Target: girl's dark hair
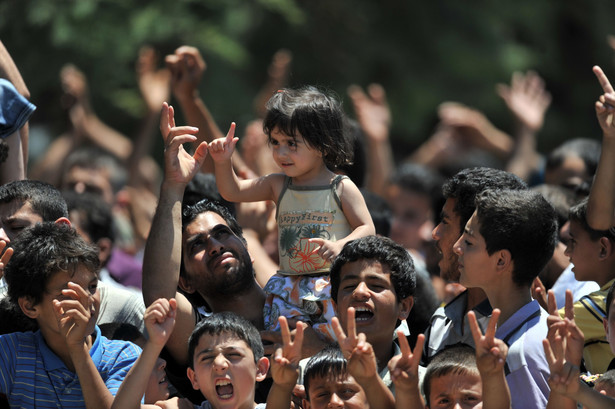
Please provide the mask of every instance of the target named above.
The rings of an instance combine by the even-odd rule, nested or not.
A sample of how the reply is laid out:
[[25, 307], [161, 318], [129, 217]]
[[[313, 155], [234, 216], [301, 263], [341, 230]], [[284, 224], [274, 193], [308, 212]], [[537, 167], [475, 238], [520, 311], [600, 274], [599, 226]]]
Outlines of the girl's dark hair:
[[267, 113], [263, 123], [263, 128], [271, 142], [271, 134], [276, 128], [284, 134], [294, 138], [301, 136], [310, 147], [317, 150], [322, 154], [323, 160], [329, 169], [334, 170], [340, 166], [352, 163], [353, 157], [353, 148], [347, 135], [347, 129], [345, 117], [340, 102], [335, 98], [311, 86], [307, 86], [299, 89], [283, 89], [276, 92], [269, 100], [266, 105]]

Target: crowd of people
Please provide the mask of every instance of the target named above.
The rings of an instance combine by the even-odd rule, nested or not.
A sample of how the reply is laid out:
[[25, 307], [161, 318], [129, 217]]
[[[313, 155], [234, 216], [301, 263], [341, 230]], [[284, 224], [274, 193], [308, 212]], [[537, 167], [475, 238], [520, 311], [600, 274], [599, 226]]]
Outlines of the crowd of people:
[[[546, 155], [537, 151], [536, 141], [552, 98], [537, 72], [514, 73], [510, 84], [498, 84], [497, 91], [518, 124], [514, 136], [499, 129], [479, 111], [454, 101], [440, 104], [435, 134], [396, 165], [389, 136], [392, 122], [384, 88], [376, 84], [347, 88], [352, 111], [347, 113], [336, 95], [312, 86], [289, 87], [292, 55], [283, 49], [273, 56], [266, 83], [255, 99], [254, 120], [247, 124], [231, 124], [225, 136], [207, 107], [198, 90], [207, 65], [196, 47], [182, 46], [165, 58], [165, 68], [158, 68], [155, 50], [144, 46], [137, 59], [137, 78], [146, 109], [139, 134], [130, 138], [101, 121], [90, 103], [86, 75], [70, 64], [60, 72], [70, 129], [55, 139], [42, 156], [28, 164], [28, 122], [36, 108], [9, 52], [0, 45], [0, 407], [177, 408], [229, 409], [394, 408], [613, 408], [615, 403], [615, 244], [615, 91], [601, 67], [592, 67], [601, 89], [594, 108], [603, 136], [565, 140]], [[160, 131], [164, 148], [162, 166], [153, 159], [152, 137]]]

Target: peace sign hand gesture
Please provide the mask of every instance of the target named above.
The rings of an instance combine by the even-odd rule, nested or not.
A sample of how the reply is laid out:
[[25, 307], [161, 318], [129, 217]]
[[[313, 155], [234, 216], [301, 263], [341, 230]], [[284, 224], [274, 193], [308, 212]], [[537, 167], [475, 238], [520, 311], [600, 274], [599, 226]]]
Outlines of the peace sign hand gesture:
[[593, 71], [597, 78], [604, 92], [604, 94], [599, 97], [595, 104], [596, 115], [599, 123], [603, 131], [605, 138], [615, 138], [615, 91], [603, 71], [599, 66], [594, 66]]

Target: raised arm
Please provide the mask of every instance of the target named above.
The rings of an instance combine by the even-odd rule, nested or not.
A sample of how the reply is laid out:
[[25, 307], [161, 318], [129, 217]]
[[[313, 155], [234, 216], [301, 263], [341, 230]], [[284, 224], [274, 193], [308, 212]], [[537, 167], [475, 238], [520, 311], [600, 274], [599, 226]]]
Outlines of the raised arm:
[[282, 337], [283, 346], [275, 351], [274, 357], [271, 360], [271, 375], [273, 379], [273, 384], [269, 392], [267, 400], [267, 408], [272, 409], [288, 409], [290, 405], [292, 393], [297, 381], [299, 373], [298, 371], [302, 348], [304, 323], [300, 322], [297, 323], [297, 330], [293, 341], [291, 338], [291, 333], [286, 318], [282, 315], [279, 320]]
[[348, 336], [344, 331], [337, 317], [333, 317], [332, 321], [332, 325], [342, 352], [348, 363], [348, 373], [354, 377], [357, 382], [364, 390], [371, 408], [395, 408], [395, 403], [394, 398], [391, 392], [386, 386], [380, 377], [378, 371], [376, 357], [371, 344], [367, 342], [365, 334], [360, 332], [357, 336], [355, 318], [355, 309], [351, 307], [347, 309]]
[[393, 357], [389, 362], [388, 367], [396, 390], [395, 403], [397, 409], [414, 408], [419, 409], [424, 408], [424, 404], [420, 390], [418, 369], [425, 340], [425, 336], [421, 334], [418, 335], [414, 351], [412, 351], [405, 335], [401, 329], [397, 331], [401, 354]]
[[366, 137], [367, 159], [367, 178], [366, 185], [367, 189], [380, 195], [384, 195], [384, 189], [394, 170], [394, 163], [391, 145], [389, 137], [391, 125], [391, 113], [384, 88], [378, 84], [370, 84], [367, 89], [367, 94], [357, 85], [350, 86], [347, 92], [352, 102], [357, 120]]
[[615, 92], [608, 79], [600, 67], [594, 65], [593, 70], [604, 92], [595, 103], [596, 116], [603, 133], [601, 154], [594, 181], [590, 193], [587, 211], [587, 222], [593, 228], [599, 230], [607, 230], [615, 225], [615, 185], [612, 180], [615, 174]]
[[176, 128], [173, 108], [164, 103], [161, 112], [160, 127], [165, 147], [164, 156], [164, 178], [161, 188], [159, 201], [145, 249], [143, 267], [143, 293], [145, 304], [149, 305], [158, 298], [177, 299], [177, 308], [175, 329], [167, 343], [167, 348], [179, 364], [186, 364], [188, 360], [187, 344], [188, 338], [195, 324], [195, 314], [189, 301], [177, 292], [182, 252], [182, 239], [181, 210], [183, 193], [186, 185], [199, 170], [206, 155], [207, 145], [203, 143], [199, 144], [193, 157], [183, 147], [183, 143], [196, 141], [196, 128], [184, 126]]
[[[153, 371], [157, 359], [161, 351], [173, 330], [175, 322], [176, 303], [175, 299], [168, 300], [163, 298], [157, 300], [148, 307], [145, 312], [143, 317], [149, 338], [146, 343], [141, 354], [124, 379], [114, 399], [112, 408], [128, 409], [141, 407], [141, 400], [145, 393], [151, 372]], [[158, 407], [151, 404], [152, 409]]]
[[482, 383], [483, 397], [483, 409], [502, 409], [511, 407], [511, 399], [510, 392], [505, 377], [504, 367], [506, 360], [508, 349], [507, 345], [500, 339], [495, 338], [496, 326], [500, 313], [500, 309], [494, 309], [484, 336], [479, 326], [474, 311], [468, 312], [468, 321], [475, 344], [477, 367], [479, 371]]

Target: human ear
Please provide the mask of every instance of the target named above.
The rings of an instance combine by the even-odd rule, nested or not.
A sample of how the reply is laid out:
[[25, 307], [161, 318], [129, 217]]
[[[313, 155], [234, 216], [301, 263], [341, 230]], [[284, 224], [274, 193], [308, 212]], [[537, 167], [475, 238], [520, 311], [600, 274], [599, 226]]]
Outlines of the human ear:
[[187, 277], [180, 276], [178, 281], [178, 285], [181, 289], [187, 293], [191, 294], [195, 293], [195, 290], [190, 283], [190, 281]]
[[601, 237], [599, 241], [600, 249], [599, 257], [602, 261], [603, 260], [607, 258], [612, 254], [613, 250], [613, 246], [611, 241], [606, 237]]
[[398, 319], [403, 320], [407, 319], [413, 306], [414, 302], [413, 296], [409, 296], [399, 302], [400, 308], [398, 314]]
[[26, 296], [22, 297], [19, 297], [18, 302], [19, 305], [23, 313], [28, 317], [32, 319], [36, 319], [39, 315], [38, 310], [30, 297]]
[[504, 270], [508, 268], [508, 267], [512, 267], [512, 256], [509, 250], [503, 249], [504, 250], [499, 250], [497, 253], [497, 268], [500, 270]]
[[263, 381], [266, 378], [268, 371], [270, 363], [268, 358], [264, 357], [261, 357], [256, 364], [257, 366], [257, 371], [255, 381], [259, 382]]
[[187, 370], [187, 375], [191, 382], [193, 389], [198, 390], [200, 390], [198, 380], [194, 371], [192, 368], [188, 367]]

